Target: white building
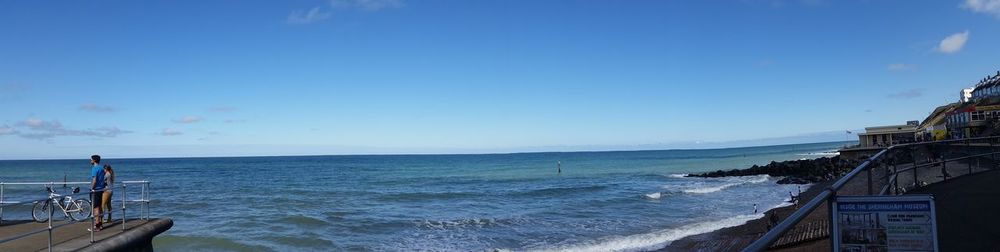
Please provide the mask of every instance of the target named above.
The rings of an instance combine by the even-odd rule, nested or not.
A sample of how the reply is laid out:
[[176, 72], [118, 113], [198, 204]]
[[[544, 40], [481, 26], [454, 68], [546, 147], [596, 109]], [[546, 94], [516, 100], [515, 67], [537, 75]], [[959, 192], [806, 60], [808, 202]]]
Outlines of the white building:
[[870, 127], [865, 128], [866, 132], [858, 134], [860, 145], [860, 147], [886, 147], [897, 144], [913, 142], [915, 141], [915, 136], [919, 131], [917, 121], [912, 121], [904, 125], [897, 125]]
[[959, 102], [968, 102], [972, 97], [972, 93], [974, 89], [975, 88], [965, 88], [964, 90], [963, 88], [960, 94], [960, 98]]

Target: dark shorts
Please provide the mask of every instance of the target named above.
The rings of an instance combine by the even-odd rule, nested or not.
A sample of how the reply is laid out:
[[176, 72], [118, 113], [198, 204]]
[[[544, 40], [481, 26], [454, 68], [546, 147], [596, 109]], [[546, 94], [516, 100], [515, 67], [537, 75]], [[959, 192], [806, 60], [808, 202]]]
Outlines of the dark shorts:
[[91, 200], [93, 208], [98, 208], [102, 206], [103, 192], [103, 191], [99, 192], [91, 192], [90, 195]]

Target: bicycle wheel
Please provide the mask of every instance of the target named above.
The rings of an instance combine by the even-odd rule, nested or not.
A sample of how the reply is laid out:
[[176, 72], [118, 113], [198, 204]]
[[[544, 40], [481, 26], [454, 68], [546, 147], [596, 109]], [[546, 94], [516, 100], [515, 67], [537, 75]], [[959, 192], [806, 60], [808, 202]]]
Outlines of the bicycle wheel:
[[36, 201], [32, 208], [32, 216], [34, 221], [39, 222], [46, 222], [49, 217], [49, 208], [50, 206], [49, 201]]
[[82, 221], [86, 220], [93, 215], [93, 209], [92, 204], [89, 200], [85, 199], [77, 199], [71, 204], [66, 211], [69, 215], [71, 219], [78, 221]]

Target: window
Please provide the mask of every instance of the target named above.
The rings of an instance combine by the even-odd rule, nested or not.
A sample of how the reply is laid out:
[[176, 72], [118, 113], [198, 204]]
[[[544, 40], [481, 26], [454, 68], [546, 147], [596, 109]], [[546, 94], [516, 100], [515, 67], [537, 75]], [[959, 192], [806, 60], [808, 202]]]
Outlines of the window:
[[982, 111], [975, 111], [971, 113], [971, 121], [981, 121], [985, 119], [984, 112]]

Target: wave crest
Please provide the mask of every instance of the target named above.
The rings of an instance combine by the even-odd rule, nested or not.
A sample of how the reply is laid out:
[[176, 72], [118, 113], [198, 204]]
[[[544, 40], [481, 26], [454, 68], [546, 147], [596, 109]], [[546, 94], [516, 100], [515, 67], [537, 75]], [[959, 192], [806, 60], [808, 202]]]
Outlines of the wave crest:
[[504, 226], [515, 224], [524, 220], [520, 219], [513, 219], [483, 218], [467, 218], [469, 219], [445, 220], [421, 220], [416, 223], [419, 228], [444, 230], [449, 229], [483, 228], [487, 227]]
[[540, 251], [613, 251], [617, 252], [636, 251], [646, 251], [660, 249], [664, 248], [672, 242], [685, 237], [714, 231], [720, 229], [745, 224], [747, 221], [763, 217], [763, 214], [755, 214], [751, 215], [740, 215], [718, 220], [688, 224], [677, 228], [661, 230], [650, 233], [630, 235], [628, 236], [615, 236], [595, 241], [582, 244], [565, 246], [556, 248], [537, 250]]
[[[757, 184], [767, 182], [771, 177], [767, 175], [756, 175], [754, 176], [728, 177], [721, 180], [721, 184], [714, 184], [705, 186], [704, 183], [699, 183], [694, 187], [688, 187], [680, 190], [681, 192], [695, 194], [703, 194], [721, 191], [731, 187], [747, 184]], [[666, 186], [663, 188], [671, 189], [671, 187]]]

